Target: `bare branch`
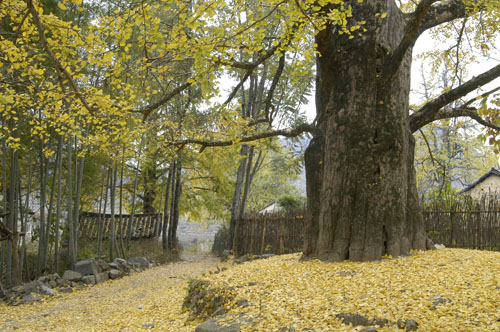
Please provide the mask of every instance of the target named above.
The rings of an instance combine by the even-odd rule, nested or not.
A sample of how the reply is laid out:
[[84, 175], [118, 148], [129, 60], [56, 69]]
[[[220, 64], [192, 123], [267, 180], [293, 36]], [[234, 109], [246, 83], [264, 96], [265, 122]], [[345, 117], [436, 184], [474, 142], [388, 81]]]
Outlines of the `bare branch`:
[[168, 94], [163, 97], [158, 101], [154, 103], [138, 109], [128, 109], [127, 111], [135, 113], [141, 113], [144, 115], [145, 119], [150, 113], [163, 105], [178, 94], [186, 89], [192, 85], [192, 83], [191, 82], [187, 82], [183, 84], [174, 89]]
[[284, 68], [285, 62], [285, 53], [283, 53], [279, 60], [279, 64], [273, 79], [270, 89], [269, 89], [267, 97], [265, 101], [265, 108], [264, 113], [266, 118], [269, 122], [270, 126], [271, 124], [273, 119], [269, 116], [269, 109], [271, 108], [272, 100], [274, 93], [275, 90], [279, 82]]
[[422, 130], [421, 129], [417, 130], [420, 132], [425, 142], [432, 162], [433, 167], [435, 164], [435, 160], [428, 140], [426, 136]]
[[495, 130], [500, 131], [500, 126], [485, 120], [480, 117], [478, 113], [476, 108], [470, 107], [465, 107], [461, 106], [461, 107], [450, 109], [442, 109], [437, 112], [435, 116], [435, 120], [445, 119], [463, 116], [465, 117], [469, 117], [474, 120], [480, 124], [484, 126]]
[[295, 128], [278, 130], [271, 130], [262, 132], [247, 136], [243, 136], [233, 140], [212, 141], [208, 140], [196, 139], [188, 139], [176, 141], [171, 143], [171, 145], [183, 147], [188, 144], [192, 144], [201, 145], [200, 153], [207, 147], [214, 147], [229, 146], [238, 143], [245, 143], [267, 138], [279, 136], [288, 137], [295, 137], [300, 135], [305, 132], [314, 133], [318, 130], [316, 127], [310, 124], [305, 123], [300, 125]]
[[226, 105], [230, 103], [231, 101], [235, 96], [239, 90], [250, 76], [251, 75], [253, 70], [248, 70], [243, 78], [238, 84], [232, 91], [231, 93], [223, 104], [224, 105]]
[[[453, 102], [466, 95], [470, 92], [490, 82], [500, 76], [500, 64], [491, 69], [471, 79], [465, 83], [455, 88], [450, 90], [425, 104], [424, 106], [414, 113], [410, 115], [410, 126], [411, 132], [414, 132], [420, 128], [433, 121], [437, 120], [436, 115], [443, 107]], [[469, 102], [464, 106], [468, 105], [473, 102]]]

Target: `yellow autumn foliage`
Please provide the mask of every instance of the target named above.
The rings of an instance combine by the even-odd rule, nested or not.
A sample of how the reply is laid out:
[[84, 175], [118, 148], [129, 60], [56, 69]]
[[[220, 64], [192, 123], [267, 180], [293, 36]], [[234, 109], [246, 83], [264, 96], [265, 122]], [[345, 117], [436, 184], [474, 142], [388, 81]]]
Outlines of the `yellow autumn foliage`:
[[[243, 325], [242, 331], [279, 331], [284, 327], [295, 327], [296, 331], [358, 331], [366, 327], [355, 327], [344, 324], [335, 316], [340, 313], [357, 313], [370, 318], [375, 317], [395, 322], [400, 319], [413, 319], [418, 323], [419, 331], [498, 331], [500, 314], [500, 253], [457, 249], [443, 249], [416, 253], [412, 256], [365, 263], [346, 262], [334, 263], [315, 261], [299, 262], [300, 254], [283, 255], [233, 266], [223, 272], [215, 274], [210, 272], [201, 277], [215, 287], [231, 287], [236, 296], [232, 302], [247, 299], [250, 306], [241, 308], [233, 304], [228, 305], [229, 315], [225, 320], [230, 322], [230, 316], [242, 313], [256, 325]], [[232, 263], [215, 263], [212, 259], [199, 262], [183, 262], [154, 268], [132, 276], [98, 285], [90, 289], [43, 299], [43, 303], [16, 307], [0, 306], [0, 326], [2, 331], [40, 331], [139, 331], [143, 330], [166, 331], [193, 331], [200, 322], [186, 322], [189, 313], [182, 310], [188, 279]], [[399, 331], [396, 326], [387, 326], [377, 331]]]

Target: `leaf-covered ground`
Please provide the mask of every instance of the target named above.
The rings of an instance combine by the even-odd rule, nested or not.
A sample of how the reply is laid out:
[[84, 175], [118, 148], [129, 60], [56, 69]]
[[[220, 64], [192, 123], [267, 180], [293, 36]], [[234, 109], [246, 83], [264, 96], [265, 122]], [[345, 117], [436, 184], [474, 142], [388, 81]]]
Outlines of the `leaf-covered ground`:
[[[237, 265], [217, 274], [206, 274], [202, 279], [210, 281], [213, 287], [231, 287], [236, 296], [233, 301], [248, 300], [250, 306], [242, 308], [228, 303], [230, 314], [244, 313], [255, 325], [242, 326], [245, 331], [279, 331], [284, 327], [294, 327], [296, 331], [356, 331], [367, 327], [354, 327], [343, 324], [335, 315], [342, 313], [357, 313], [370, 318], [375, 317], [393, 322], [403, 319], [414, 319], [418, 324], [420, 331], [500, 331], [500, 253], [457, 249], [441, 249], [412, 256], [369, 263], [326, 263], [317, 261], [299, 262], [300, 254], [284, 255]], [[188, 314], [181, 307], [186, 291], [188, 278], [216, 268], [220, 263], [209, 260], [201, 262], [184, 262], [151, 269], [139, 274], [103, 284], [77, 293], [67, 294], [40, 304], [16, 307], [0, 306], [0, 331], [9, 331], [16, 327], [21, 331], [137, 331], [151, 329], [157, 331], [193, 331], [198, 322], [185, 323]], [[377, 331], [396, 331], [396, 326], [387, 326]]]

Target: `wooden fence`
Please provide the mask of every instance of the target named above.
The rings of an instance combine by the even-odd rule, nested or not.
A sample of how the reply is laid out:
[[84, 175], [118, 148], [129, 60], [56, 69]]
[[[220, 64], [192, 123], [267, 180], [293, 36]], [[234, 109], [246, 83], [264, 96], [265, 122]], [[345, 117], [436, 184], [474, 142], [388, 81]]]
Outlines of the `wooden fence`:
[[246, 215], [238, 224], [236, 232], [237, 241], [239, 241], [240, 254], [250, 253], [255, 254], [273, 253], [278, 254], [296, 252], [302, 249], [304, 238], [304, 214], [287, 214], [279, 212], [260, 214], [254, 212]]
[[423, 214], [428, 236], [436, 243], [443, 244], [447, 247], [490, 250], [500, 250], [500, 199], [484, 199], [480, 201], [465, 200], [461, 202], [445, 203], [434, 203], [426, 206]]
[[[428, 236], [437, 244], [443, 244], [447, 247], [489, 250], [500, 250], [500, 198], [480, 201], [467, 200], [450, 203], [435, 203], [426, 205], [423, 212], [424, 221]], [[245, 215], [242, 221], [238, 224], [236, 237], [240, 244], [240, 254], [251, 253], [255, 254], [270, 253], [280, 254], [300, 251], [303, 245], [304, 225], [304, 212], [300, 211], [295, 214], [274, 213], [264, 214], [253, 213]]]
[[[148, 238], [159, 236], [161, 229], [162, 214], [135, 214], [133, 220], [131, 215], [125, 214], [121, 216], [122, 218], [122, 230], [123, 236], [126, 236], [129, 225], [131, 222], [131, 239]], [[110, 231], [111, 219], [111, 214], [102, 214], [91, 212], [82, 212], [80, 215], [78, 228], [80, 237], [86, 237], [92, 239], [96, 239], [98, 236], [100, 219], [101, 220], [103, 229], [103, 238], [107, 238]], [[118, 229], [120, 221], [120, 215], [116, 213], [115, 218], [116, 234], [119, 235]]]

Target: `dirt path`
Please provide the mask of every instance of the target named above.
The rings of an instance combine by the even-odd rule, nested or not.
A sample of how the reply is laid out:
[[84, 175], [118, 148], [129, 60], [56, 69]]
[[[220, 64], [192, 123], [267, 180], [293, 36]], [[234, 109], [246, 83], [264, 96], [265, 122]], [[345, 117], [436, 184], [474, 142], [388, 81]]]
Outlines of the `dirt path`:
[[182, 302], [185, 295], [188, 280], [206, 272], [213, 271], [224, 264], [212, 257], [204, 255], [190, 255], [184, 257], [183, 261], [154, 268], [113, 281], [109, 281], [87, 289], [68, 294], [61, 294], [53, 298], [47, 298], [41, 303], [16, 307], [0, 306], [0, 332], [13, 331], [142, 331], [148, 330], [161, 331], [194, 331], [193, 326], [184, 326], [187, 314], [182, 312]]

